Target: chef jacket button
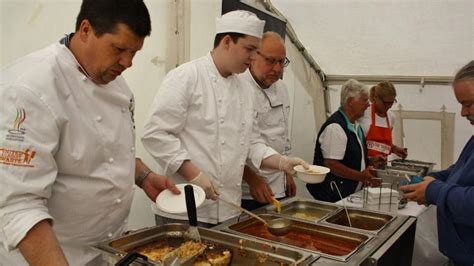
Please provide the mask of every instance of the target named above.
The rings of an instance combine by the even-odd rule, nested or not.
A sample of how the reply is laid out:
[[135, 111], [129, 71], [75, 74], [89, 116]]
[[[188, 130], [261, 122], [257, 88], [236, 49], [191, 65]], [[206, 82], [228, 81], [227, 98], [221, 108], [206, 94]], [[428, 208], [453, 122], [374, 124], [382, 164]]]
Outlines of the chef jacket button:
[[82, 76], [82, 80], [85, 81], [88, 79], [87, 76], [83, 75], [85, 76]]
[[222, 101], [221, 97], [220, 99], [219, 97], [218, 102], [221, 103]]
[[102, 121], [102, 117], [100, 116], [98, 116], [94, 119], [98, 122], [101, 122]]
[[224, 145], [225, 144], [225, 140], [222, 140], [221, 143], [221, 145]]
[[108, 233], [107, 237], [108, 236], [110, 238], [112, 238], [113, 234], [112, 233]]
[[242, 185], [239, 183], [236, 184], [237, 188], [238, 187]]
[[114, 158], [110, 157], [108, 160], [109, 163], [113, 163], [114, 162]]
[[118, 204], [119, 204], [123, 201], [119, 198], [117, 198], [115, 202]]
[[224, 119], [222, 117], [220, 120], [221, 125], [222, 124], [224, 123]]
[[131, 150], [133, 153], [135, 151], [135, 147], [132, 147]]
[[219, 187], [222, 188], [225, 186], [222, 184], [220, 184]]
[[242, 164], [240, 164], [241, 167], [245, 167], [244, 166], [243, 162]]
[[244, 121], [240, 124], [245, 125], [245, 121]]
[[124, 114], [127, 110], [126, 108], [122, 108], [121, 110]]

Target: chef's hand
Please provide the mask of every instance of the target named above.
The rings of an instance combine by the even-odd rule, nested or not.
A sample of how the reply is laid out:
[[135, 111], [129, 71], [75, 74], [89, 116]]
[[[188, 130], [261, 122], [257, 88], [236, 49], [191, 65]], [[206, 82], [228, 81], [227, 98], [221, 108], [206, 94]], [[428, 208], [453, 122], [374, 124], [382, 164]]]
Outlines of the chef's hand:
[[257, 201], [260, 203], [271, 203], [274, 195], [270, 187], [266, 181], [260, 176], [256, 175], [251, 178], [250, 178], [245, 181], [249, 184], [250, 192], [251, 196]]
[[219, 193], [217, 187], [217, 186], [212, 179], [212, 177], [207, 174], [203, 172], [200, 172], [198, 176], [189, 181], [192, 185], [193, 184], [200, 186], [204, 190], [206, 194], [206, 198], [209, 199], [216, 200], [218, 197]]
[[298, 165], [302, 165], [305, 169], [309, 169], [309, 165], [307, 162], [300, 158], [296, 157], [290, 157], [282, 155], [281, 155], [279, 159], [279, 170], [285, 171], [284, 172], [288, 175], [295, 176], [296, 172], [293, 168]]
[[429, 176], [425, 176], [423, 181], [419, 183], [408, 185], [402, 186], [401, 185], [400, 190], [404, 192], [404, 197], [417, 202], [420, 205], [425, 204], [426, 202], [425, 194], [427, 186], [436, 178]]
[[407, 156], [407, 149], [396, 146], [393, 146], [392, 148], [392, 152], [403, 159], [405, 159]]
[[180, 191], [175, 185], [168, 177], [151, 172], [143, 181], [142, 187], [147, 196], [153, 201], [155, 201], [158, 194], [162, 192], [164, 190], [169, 189], [174, 194], [178, 194], [182, 193]]
[[286, 175], [286, 195], [290, 197], [294, 197], [296, 194], [296, 185], [292, 175]]

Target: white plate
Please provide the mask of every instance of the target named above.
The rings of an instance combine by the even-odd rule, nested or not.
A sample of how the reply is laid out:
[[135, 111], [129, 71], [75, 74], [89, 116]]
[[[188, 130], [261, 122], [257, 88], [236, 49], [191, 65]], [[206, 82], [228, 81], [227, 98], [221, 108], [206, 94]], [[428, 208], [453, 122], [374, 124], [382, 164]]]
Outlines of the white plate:
[[[187, 213], [186, 203], [185, 198], [185, 192], [184, 188], [186, 184], [177, 184], [176, 186], [182, 193], [178, 195], [174, 194], [169, 190], [166, 190], [161, 192], [156, 199], [156, 207], [160, 210], [164, 212], [175, 214], [180, 214]], [[205, 198], [205, 193], [203, 189], [199, 186], [190, 184], [193, 188], [196, 208], [197, 208], [204, 202]]]

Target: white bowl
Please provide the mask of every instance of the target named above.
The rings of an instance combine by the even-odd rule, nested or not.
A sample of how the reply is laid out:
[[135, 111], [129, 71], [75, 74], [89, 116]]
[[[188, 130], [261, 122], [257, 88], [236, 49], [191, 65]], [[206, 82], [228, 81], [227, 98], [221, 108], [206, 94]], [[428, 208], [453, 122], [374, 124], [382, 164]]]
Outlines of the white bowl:
[[330, 169], [326, 167], [315, 165], [311, 165], [310, 164], [309, 169], [305, 169], [302, 165], [298, 165], [293, 168], [297, 173], [297, 177], [304, 182], [313, 184], [316, 183], [320, 183], [324, 181], [326, 174], [330, 172]]

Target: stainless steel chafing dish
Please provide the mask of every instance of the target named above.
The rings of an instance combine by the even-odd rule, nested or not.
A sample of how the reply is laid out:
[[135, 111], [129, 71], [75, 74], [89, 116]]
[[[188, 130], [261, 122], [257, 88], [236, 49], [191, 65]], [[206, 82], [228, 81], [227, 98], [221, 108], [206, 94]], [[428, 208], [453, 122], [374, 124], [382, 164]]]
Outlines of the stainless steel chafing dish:
[[[341, 207], [335, 204], [326, 203], [313, 200], [305, 200], [301, 199], [289, 198], [281, 201], [281, 215], [283, 215], [312, 222], [316, 222], [322, 219], [328, 215], [336, 211], [341, 209]], [[276, 206], [270, 205], [262, 211], [271, 214], [276, 214]]]
[[[294, 249], [277, 244], [259, 241], [254, 239], [230, 234], [210, 229], [202, 228], [198, 227], [201, 238], [204, 243], [215, 245], [228, 250], [232, 253], [231, 265], [309, 265], [313, 260], [318, 258], [318, 256], [301, 250]], [[98, 244], [94, 247], [99, 249], [104, 255], [108, 263], [114, 264], [130, 252], [135, 250], [140, 247], [153, 242], [167, 239], [171, 239], [179, 241], [184, 241], [183, 235], [189, 226], [182, 224], [166, 224], [168, 225], [158, 226], [138, 231], [131, 234]], [[155, 261], [146, 261], [138, 258], [134, 265], [166, 265], [166, 263]], [[184, 265], [192, 265], [194, 257], [186, 260]]]
[[353, 208], [348, 207], [347, 212], [351, 221], [352, 228], [350, 227], [345, 210], [342, 209], [321, 221], [321, 223], [325, 223], [344, 227], [347, 229], [366, 232], [372, 234], [377, 234], [381, 232], [389, 223], [396, 219], [396, 216], [391, 214], [386, 213]]
[[[337, 239], [349, 239], [349, 241], [357, 239], [361, 242], [354, 252], [346, 256], [335, 256], [316, 251], [312, 251], [319, 256], [311, 265], [382, 265], [386, 263], [391, 263], [395, 265], [408, 265], [411, 261], [416, 222], [416, 218], [404, 216], [389, 214], [391, 218], [383, 216], [386, 213], [380, 212], [368, 212], [373, 214], [371, 218], [384, 220], [384, 225], [377, 230], [365, 230], [354, 228], [345, 227], [334, 223], [329, 223], [325, 220], [336, 217], [344, 210], [340, 207], [332, 203], [323, 202], [311, 199], [300, 199], [295, 197], [281, 201], [282, 209], [282, 214], [277, 214], [274, 212], [275, 208], [271, 206], [262, 207], [254, 212], [259, 213], [262, 218], [271, 219], [269, 218], [283, 217], [288, 218], [297, 225], [302, 223], [315, 226], [305, 230], [306, 232], [324, 229], [320, 234], [328, 236], [333, 236]], [[308, 206], [325, 209], [325, 205], [334, 210], [328, 213], [319, 220], [311, 222], [299, 219], [291, 216], [291, 209], [294, 208], [304, 212], [304, 208], [298, 209], [298, 202], [304, 203]], [[246, 226], [259, 223], [258, 221], [245, 215], [230, 219], [212, 229], [221, 230], [245, 237], [250, 236], [237, 230]], [[275, 244], [283, 244], [281, 239], [271, 240], [260, 238], [263, 241], [269, 241]], [[289, 245], [289, 247], [305, 251], [309, 251], [301, 247], [293, 246]], [[355, 211], [365, 209], [351, 208]], [[283, 211], [286, 205], [288, 212]], [[378, 214], [383, 215], [378, 218]]]
[[[292, 220], [291, 231], [287, 234], [279, 237], [271, 235], [261, 222], [254, 218], [247, 219], [241, 222], [224, 224], [217, 227], [226, 231], [245, 236], [252, 236], [271, 243], [280, 244], [310, 252], [341, 261], [345, 261], [361, 247], [367, 243], [372, 237], [370, 234], [351, 232], [347, 230], [309, 222], [306, 222], [286, 216], [286, 218]], [[283, 215], [261, 214], [260, 217], [266, 220], [275, 219]]]
[[408, 168], [412, 168], [417, 169], [422, 168], [423, 170], [421, 174], [422, 177], [426, 176], [427, 174], [433, 170], [433, 165], [434, 167], [435, 163], [419, 161], [417, 160], [407, 160], [397, 159], [392, 161], [391, 160], [391, 165], [394, 166], [400, 166]]

